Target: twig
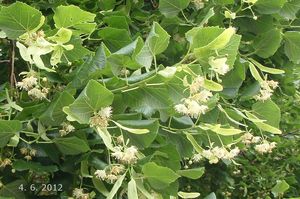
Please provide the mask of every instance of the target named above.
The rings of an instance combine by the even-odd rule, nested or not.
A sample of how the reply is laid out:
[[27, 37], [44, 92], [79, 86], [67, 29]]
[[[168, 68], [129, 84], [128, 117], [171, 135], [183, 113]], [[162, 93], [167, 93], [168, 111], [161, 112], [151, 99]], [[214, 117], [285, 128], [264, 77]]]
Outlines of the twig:
[[0, 60], [0, 63], [10, 63], [10, 60]]
[[9, 64], [10, 62], [9, 74], [9, 78], [11, 87], [15, 87], [14, 86], [16, 82], [15, 73], [15, 41], [11, 40], [11, 52], [10, 59]]

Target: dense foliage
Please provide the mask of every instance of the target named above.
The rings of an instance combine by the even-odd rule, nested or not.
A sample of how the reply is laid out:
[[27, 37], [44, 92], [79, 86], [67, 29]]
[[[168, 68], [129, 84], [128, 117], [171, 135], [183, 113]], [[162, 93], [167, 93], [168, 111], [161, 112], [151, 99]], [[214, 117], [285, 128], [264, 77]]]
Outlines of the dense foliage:
[[158, 199], [191, 198], [295, 198], [300, 196], [300, 144], [299, 140], [300, 114], [299, 72], [300, 54], [300, 21], [298, 13], [300, 9], [300, 0], [99, 0], [24, 0], [20, 2], [5, 0], [1, 2], [0, 19], [0, 46], [1, 50], [0, 75], [0, 198], [73, 198], [77, 199], [98, 198]]

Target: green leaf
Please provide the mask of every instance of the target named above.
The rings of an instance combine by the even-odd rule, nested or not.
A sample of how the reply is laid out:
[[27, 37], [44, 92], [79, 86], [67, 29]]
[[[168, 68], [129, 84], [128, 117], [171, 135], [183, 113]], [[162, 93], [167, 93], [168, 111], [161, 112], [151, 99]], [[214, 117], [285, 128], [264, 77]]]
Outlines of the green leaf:
[[275, 134], [282, 134], [282, 131], [279, 129], [265, 123], [261, 122], [254, 122], [255, 125], [262, 130], [265, 131]]
[[180, 170], [176, 172], [181, 176], [182, 176], [192, 179], [198, 179], [204, 174], [205, 170], [205, 168], [203, 167], [199, 167], [201, 168], [194, 168], [192, 169]]
[[41, 163], [37, 162], [30, 162], [22, 160], [16, 160], [15, 162], [14, 160], [12, 167], [18, 171], [33, 170], [31, 171], [40, 172], [54, 172], [58, 171], [58, 167], [54, 165], [42, 165]]
[[264, 66], [258, 62], [253, 59], [250, 58], [249, 60], [257, 67], [262, 71], [265, 72], [272, 74], [282, 74], [286, 72], [283, 70], [272, 68], [271, 68]]
[[16, 134], [22, 130], [22, 123], [20, 121], [16, 120], [9, 120], [11, 121], [5, 120], [0, 120], [0, 148], [4, 147], [9, 142], [10, 138], [14, 136]]
[[204, 150], [203, 149], [198, 143], [193, 136], [194, 135], [188, 134], [190, 133], [185, 132], [187, 138], [191, 143], [196, 151], [196, 152], [200, 153]]
[[290, 0], [292, 1], [287, 1], [284, 5], [280, 11], [280, 15], [283, 17], [288, 20], [294, 20], [296, 19], [296, 15], [300, 9], [300, 1], [298, 0]]
[[194, 192], [188, 192], [190, 193], [180, 191], [179, 193], [178, 191], [178, 196], [184, 199], [191, 198], [198, 198], [200, 195], [200, 193]]
[[82, 160], [80, 164], [80, 173], [82, 177], [86, 177], [91, 178], [94, 177], [90, 175], [89, 168], [89, 164], [87, 160]]
[[103, 182], [97, 178], [93, 177], [92, 180], [94, 186], [99, 192], [105, 196], [107, 196], [109, 193], [105, 186]]
[[80, 88], [84, 85], [87, 84], [90, 79], [96, 79], [101, 76], [101, 70], [105, 68], [106, 62], [106, 54], [105, 49], [106, 49], [105, 45], [102, 44], [97, 50], [95, 54], [91, 59], [91, 57], [84, 62], [75, 72], [75, 76], [73, 80], [68, 84], [75, 88]]
[[223, 86], [221, 84], [217, 83], [212, 80], [205, 79], [203, 87], [204, 88], [208, 90], [218, 92], [223, 90]]
[[96, 16], [95, 14], [85, 11], [76, 6], [72, 5], [64, 6], [60, 5], [62, 6], [58, 6], [54, 11], [54, 14], [53, 19], [55, 23], [55, 27], [59, 29], [64, 27], [73, 30], [73, 34], [78, 35], [85, 34], [90, 35], [94, 30], [96, 26], [96, 23], [94, 23], [94, 20]]
[[185, 34], [186, 39], [188, 40], [190, 44], [190, 47], [193, 51], [193, 49], [202, 47], [206, 46], [218, 37], [225, 29], [224, 29], [217, 27], [195, 27], [193, 28], [187, 32]]
[[126, 104], [134, 110], [145, 115], [147, 117], [149, 117], [157, 111], [161, 112], [169, 108], [171, 103], [167, 89], [162, 86], [160, 87], [143, 87], [123, 94], [123, 99], [126, 99]]
[[20, 2], [15, 2], [17, 3], [12, 4], [7, 7], [2, 7], [0, 13], [0, 29], [3, 30], [9, 39], [15, 39], [27, 32], [33, 32], [40, 28], [43, 24], [45, 19], [41, 12], [30, 6], [24, 3]]
[[132, 40], [130, 36], [128, 31], [124, 29], [121, 29], [109, 27], [106, 27], [98, 31], [99, 36], [104, 40], [104, 42], [108, 47], [111, 51], [116, 51], [132, 42]]
[[48, 39], [60, 44], [63, 44], [69, 42], [72, 36], [72, 31], [66, 28], [60, 28], [55, 35], [54, 35], [50, 37], [48, 37]]
[[121, 186], [126, 175], [126, 173], [124, 174], [118, 178], [118, 179], [115, 183], [112, 189], [108, 195], [107, 194], [106, 199], [113, 199], [117, 192]]
[[280, 108], [271, 100], [266, 100], [268, 101], [260, 102], [260, 101], [256, 103], [252, 106], [252, 110], [253, 110], [255, 114], [259, 119], [266, 120], [265, 124], [266, 123], [277, 128], [279, 128], [279, 125], [281, 118]]
[[136, 183], [134, 179], [132, 177], [130, 181], [128, 184], [128, 199], [136, 199], [140, 198], [138, 196]]
[[210, 130], [220, 135], [226, 136], [230, 136], [239, 134], [243, 132], [242, 130], [233, 128], [221, 128], [221, 125], [219, 124], [214, 124], [216, 125], [210, 124], [204, 124], [198, 127], [202, 128], [200, 129], [206, 130]]
[[191, 45], [191, 49], [197, 48], [204, 47], [211, 50], [219, 50], [224, 48], [228, 44], [232, 37], [235, 33], [236, 29], [231, 27], [226, 29], [217, 27], [203, 27], [205, 28], [200, 27], [196, 27], [187, 32], [186, 35], [187, 40], [189, 41]]
[[239, 63], [241, 62], [236, 62], [235, 66], [234, 66], [233, 70], [229, 71], [222, 79], [223, 90], [221, 94], [227, 98], [231, 99], [236, 98], [236, 97], [239, 93], [239, 91], [243, 83], [243, 82], [246, 78], [246, 69], [245, 64]]
[[112, 54], [108, 57], [108, 61], [114, 68], [114, 70], [119, 70], [119, 71], [125, 67], [134, 70], [138, 69], [142, 66], [134, 59], [136, 58], [136, 54], [140, 51], [144, 44], [143, 40], [139, 37], [136, 40]]
[[52, 101], [48, 107], [48, 108], [40, 117], [41, 122], [45, 125], [56, 126], [60, 125], [66, 118], [66, 114], [63, 111], [63, 107], [64, 107], [74, 102], [74, 100], [73, 96], [69, 93], [65, 91], [63, 92], [58, 94], [56, 98]]
[[159, 5], [159, 9], [161, 13], [167, 17], [173, 17], [177, 16], [179, 12], [180, 12], [188, 6], [191, 0], [160, 0]]
[[214, 0], [215, 4], [222, 5], [234, 4], [236, 2], [233, 0], [215, 0], [215, 2]]
[[25, 180], [21, 179], [8, 183], [3, 185], [0, 190], [0, 196], [3, 197], [14, 197], [12, 198], [15, 199], [21, 199], [26, 198], [25, 193], [18, 188], [23, 185], [24, 189], [27, 183]]
[[[145, 134], [149, 133], [149, 130], [147, 129], [137, 129], [126, 127], [117, 122], [113, 121], [118, 127], [131, 133], [140, 135], [141, 134]], [[127, 122], [130, 123], [132, 122], [134, 125], [134, 121], [130, 120]]]
[[271, 0], [258, 0], [255, 4], [256, 7], [258, 11], [262, 14], [273, 14], [278, 12], [284, 5], [287, 1], [288, 0], [275, 0], [277, 1]]
[[250, 71], [254, 79], [259, 82], [263, 82], [264, 81], [257, 70], [253, 64], [249, 62], [249, 65]]
[[87, 55], [92, 54], [92, 52], [86, 48], [82, 46], [82, 40], [80, 37], [76, 36], [72, 36], [71, 40], [68, 43], [68, 45], [73, 45], [73, 49], [69, 50], [65, 50], [63, 51], [63, 55], [61, 60], [65, 63], [73, 62], [81, 59]]
[[87, 143], [83, 140], [77, 137], [67, 137], [65, 138], [55, 138], [53, 141], [60, 151], [65, 155], [75, 155], [89, 151], [90, 149]]
[[204, 198], [205, 199], [217, 199], [217, 198], [214, 192], [211, 193]]
[[279, 13], [280, 13], [281, 16], [288, 20], [294, 20], [296, 19], [296, 15], [300, 9], [300, 1], [298, 0], [290, 0], [292, 1], [287, 1], [282, 8]]
[[222, 33], [205, 47], [214, 50], [219, 50], [224, 48], [229, 42], [234, 34], [235, 34], [236, 30], [235, 28], [232, 27], [225, 29]]
[[283, 195], [290, 187], [288, 183], [284, 180], [280, 181], [282, 180], [278, 180], [276, 185], [273, 187], [271, 191], [274, 196], [274, 197], [278, 197], [279, 195]]
[[124, 29], [129, 31], [129, 27], [128, 23], [130, 23], [130, 22], [126, 16], [122, 16], [110, 15], [112, 16], [107, 16], [103, 18], [103, 20], [107, 25], [108, 23], [108, 26], [113, 28]]
[[255, 54], [263, 58], [267, 58], [275, 54], [275, 53], [278, 49], [280, 46], [282, 40], [281, 31], [277, 29], [273, 29], [261, 34], [257, 37], [256, 38], [253, 43], [253, 46], [255, 50]]
[[259, 94], [260, 90], [260, 83], [257, 81], [253, 82], [255, 83], [250, 83], [249, 85], [245, 86], [243, 90], [240, 94], [241, 97], [239, 98], [243, 101], [251, 99], [256, 95]]
[[210, 18], [212, 18], [215, 14], [214, 7], [213, 7], [209, 9], [205, 16], [199, 24], [199, 27], [203, 27], [203, 25], [207, 24]]
[[186, 37], [190, 44], [190, 48], [194, 53], [194, 57], [198, 59], [199, 63], [206, 66], [209, 66], [208, 61], [210, 57], [217, 57], [216, 50], [218, 51], [218, 56], [222, 56], [227, 57], [227, 64], [232, 68], [235, 61], [239, 46], [241, 38], [241, 36], [234, 34], [235, 30], [231, 28], [226, 29], [217, 27], [206, 27], [202, 28], [198, 27], [192, 29], [186, 33]]
[[170, 38], [170, 35], [156, 22], [154, 22], [152, 26], [151, 30], [147, 38], [143, 47], [136, 57], [137, 62], [146, 67], [146, 68], [150, 68], [155, 55], [157, 55], [165, 51], [168, 46]]
[[142, 172], [143, 172], [145, 178], [149, 181], [150, 185], [154, 187], [154, 188], [159, 187], [164, 187], [168, 186], [171, 183], [177, 180], [180, 176], [170, 169], [169, 168], [160, 166], [153, 162], [149, 162], [145, 164], [144, 164], [142, 168]]
[[96, 130], [97, 133], [101, 138], [103, 142], [107, 148], [113, 151], [114, 149], [112, 142], [112, 138], [110, 134], [106, 128], [101, 128], [97, 127]]
[[116, 4], [116, 0], [99, 0], [99, 6], [101, 9], [102, 10], [109, 10], [113, 9]]
[[155, 139], [158, 133], [159, 127], [159, 122], [156, 120], [118, 120], [118, 123], [124, 126], [129, 127], [134, 130], [143, 129], [143, 131], [147, 130], [149, 132], [146, 134], [140, 134], [131, 132], [125, 129], [124, 133], [125, 139], [125, 141], [127, 137], [129, 139], [131, 144], [135, 145], [142, 148], [145, 147], [149, 147], [150, 145]]
[[246, 114], [249, 120], [253, 122], [257, 127], [263, 131], [269, 132], [275, 134], [282, 134], [282, 131], [279, 129], [272, 126], [268, 124], [264, 123], [264, 121], [259, 119], [259, 118], [252, 114], [248, 112], [246, 112]]
[[292, 31], [288, 31], [284, 33], [285, 44], [284, 47], [285, 53], [289, 59], [291, 61], [297, 64], [299, 64], [300, 62], [300, 32]]
[[71, 105], [64, 107], [63, 111], [68, 115], [68, 120], [72, 121], [76, 121], [82, 124], [88, 124], [90, 118], [93, 114], [95, 112], [99, 111], [102, 107], [106, 107], [112, 104], [113, 99], [114, 95], [107, 89], [95, 80], [90, 80], [84, 89], [81, 93]]
[[154, 196], [152, 196], [149, 192], [144, 186], [143, 181], [140, 179], [139, 179], [134, 180], [136, 181], [136, 185], [138, 189], [146, 198], [147, 199], [155, 199]]

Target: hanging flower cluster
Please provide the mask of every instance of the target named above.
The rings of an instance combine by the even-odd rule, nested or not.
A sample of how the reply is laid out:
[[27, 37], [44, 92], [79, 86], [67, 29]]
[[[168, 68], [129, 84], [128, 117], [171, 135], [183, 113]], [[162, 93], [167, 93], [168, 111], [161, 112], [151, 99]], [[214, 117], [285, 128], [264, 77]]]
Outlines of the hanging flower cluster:
[[114, 152], [110, 155], [113, 157], [118, 161], [123, 164], [128, 164], [126, 165], [135, 164], [138, 159], [137, 154], [138, 154], [138, 150], [136, 146], [129, 146], [131, 147], [123, 146], [117, 146], [115, 147], [114, 148]]
[[111, 117], [112, 112], [112, 108], [110, 106], [108, 107], [102, 108], [96, 113], [93, 114], [95, 115], [91, 117], [89, 122], [91, 127], [95, 127], [106, 128], [108, 125], [109, 120]]
[[103, 170], [96, 170], [94, 174], [96, 178], [101, 179], [99, 180], [105, 181], [112, 184], [120, 177], [120, 175], [124, 173], [125, 169], [126, 168], [122, 165], [112, 165], [114, 166], [110, 166], [110, 167]]
[[49, 93], [49, 89], [45, 87], [42, 87], [38, 82], [37, 74], [35, 71], [31, 71], [29, 72], [23, 72], [19, 74], [23, 76], [23, 79], [19, 82], [17, 82], [16, 86], [20, 89], [26, 91], [27, 91], [28, 95], [34, 99], [42, 100], [47, 98], [47, 94]]
[[5, 168], [7, 166], [12, 165], [12, 163], [10, 159], [8, 158], [6, 158], [2, 160], [0, 158], [0, 168]]
[[37, 79], [36, 77], [29, 75], [31, 76], [28, 76], [24, 78], [23, 78], [21, 82], [17, 82], [17, 87], [19, 88], [27, 91], [31, 89], [37, 85], [38, 84]]
[[242, 136], [241, 137], [241, 141], [248, 146], [251, 144], [255, 144], [254, 147], [255, 151], [256, 151], [261, 154], [267, 153], [271, 153], [272, 151], [276, 146], [276, 142], [268, 142], [267, 140], [263, 139], [259, 136], [254, 136], [250, 133], [247, 133]]
[[273, 94], [274, 90], [278, 87], [278, 82], [271, 80], [270, 81], [266, 80], [260, 83], [261, 88], [260, 89], [260, 93], [254, 97], [256, 98], [254, 99], [261, 101], [265, 101], [269, 99], [270, 99]]
[[37, 152], [37, 150], [23, 147], [21, 149], [20, 147], [20, 152], [23, 156], [24, 154], [24, 159], [26, 159], [28, 161], [32, 160], [32, 157], [36, 156]]
[[257, 152], [261, 154], [268, 153], [272, 153], [272, 151], [276, 146], [276, 142], [268, 142], [267, 140], [263, 140], [260, 144], [257, 144], [254, 148]]
[[68, 122], [64, 122], [63, 124], [62, 122], [62, 128], [63, 129], [59, 130], [59, 132], [61, 136], [65, 136], [69, 134], [70, 133], [75, 131], [75, 127], [69, 123]]
[[249, 132], [245, 133], [242, 137], [241, 135], [241, 139], [242, 143], [247, 144], [245, 145], [255, 144], [261, 141], [261, 137], [259, 136], [254, 136], [250, 133]]
[[210, 164], [214, 164], [218, 163], [221, 159], [226, 160], [231, 160], [235, 158], [240, 152], [240, 148], [236, 147], [230, 150], [228, 150], [224, 147], [221, 147], [217, 146], [206, 150], [204, 150], [200, 153], [197, 154], [193, 156], [192, 161], [194, 162], [198, 162], [202, 160], [204, 158], [208, 160]]
[[204, 6], [204, 0], [194, 0], [192, 1], [196, 8], [198, 10], [202, 9]]
[[227, 57], [218, 58], [214, 57], [210, 57], [209, 60], [209, 65], [211, 66], [211, 70], [212, 70], [218, 74], [223, 75], [224, 75], [230, 71], [230, 67], [229, 66], [226, 62], [227, 62]]
[[75, 199], [89, 199], [89, 195], [88, 193], [84, 193], [84, 190], [81, 188], [76, 188], [73, 190], [73, 194], [72, 194]]
[[181, 100], [183, 103], [175, 105], [175, 107], [174, 107], [177, 112], [182, 114], [187, 115], [193, 118], [197, 118], [201, 115], [205, 114], [207, 112], [208, 108], [208, 106], [204, 104], [213, 96], [211, 92], [203, 88], [205, 78], [201, 76], [197, 76], [192, 82], [190, 85], [185, 77], [183, 82], [185, 86], [189, 88], [190, 94], [189, 98], [185, 98]]

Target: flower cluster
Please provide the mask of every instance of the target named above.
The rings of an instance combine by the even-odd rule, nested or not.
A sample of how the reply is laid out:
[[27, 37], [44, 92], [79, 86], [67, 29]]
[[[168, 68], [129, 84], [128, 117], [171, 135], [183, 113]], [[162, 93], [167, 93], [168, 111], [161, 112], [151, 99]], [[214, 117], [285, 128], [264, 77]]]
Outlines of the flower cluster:
[[241, 141], [245, 144], [249, 146], [251, 144], [255, 144], [254, 148], [255, 150], [256, 151], [261, 154], [267, 153], [271, 153], [274, 148], [276, 147], [276, 143], [275, 142], [271, 142], [271, 143], [266, 140], [263, 140], [262, 138], [258, 136], [254, 136], [251, 134], [249, 133], [247, 133], [242, 136], [241, 137]]
[[259, 136], [254, 136], [250, 133], [249, 132], [245, 133], [242, 137], [241, 135], [241, 139], [242, 143], [247, 144], [245, 145], [255, 144], [261, 141], [261, 137]]
[[240, 152], [239, 148], [237, 147], [234, 148], [229, 151], [226, 148], [217, 146], [206, 150], [204, 150], [200, 153], [197, 154], [193, 156], [192, 161], [194, 162], [198, 162], [202, 160], [204, 158], [208, 160], [210, 164], [215, 164], [219, 162], [219, 160], [223, 159], [224, 160], [231, 160], [237, 156]]
[[120, 175], [124, 173], [125, 169], [123, 165], [114, 165], [109, 168], [111, 169], [97, 170], [96, 170], [94, 174], [96, 178], [101, 179], [99, 180], [105, 181], [112, 184], [120, 177]]
[[41, 100], [46, 98], [47, 95], [49, 91], [47, 88], [40, 89], [37, 87], [34, 88], [28, 91], [28, 95], [33, 98]]
[[0, 158], [0, 168], [5, 168], [7, 166], [12, 164], [11, 160], [8, 158], [6, 158], [2, 160]]
[[63, 123], [62, 124], [62, 128], [63, 129], [59, 130], [59, 132], [61, 136], [65, 136], [70, 133], [75, 131], [75, 127], [69, 123], [65, 122]]
[[111, 117], [112, 112], [112, 108], [110, 106], [108, 107], [102, 108], [96, 113], [91, 117], [89, 122], [91, 127], [95, 127], [106, 128], [108, 125], [109, 120]]
[[75, 188], [73, 191], [73, 197], [76, 199], [88, 199], [89, 198], [89, 194], [88, 193], [84, 193], [84, 190], [81, 188]]
[[263, 140], [260, 144], [257, 144], [254, 148], [257, 152], [261, 154], [268, 153], [272, 153], [272, 151], [276, 146], [276, 142], [268, 142], [267, 140]]
[[21, 89], [28, 91], [34, 87], [38, 84], [37, 79], [36, 77], [30, 75], [30, 76], [23, 78], [21, 82], [17, 82], [16, 86]]
[[175, 105], [175, 107], [174, 107], [177, 112], [182, 114], [187, 115], [193, 118], [197, 118], [201, 115], [205, 114], [208, 110], [208, 106], [203, 103], [205, 103], [213, 96], [211, 92], [203, 88], [204, 83], [205, 79], [201, 76], [197, 76], [192, 82], [190, 85], [185, 77], [183, 82], [185, 86], [189, 88], [190, 94], [189, 98], [185, 98], [181, 100], [183, 103]]
[[38, 151], [34, 149], [30, 149], [28, 148], [23, 147], [21, 148], [20, 149], [20, 153], [25, 156], [23, 157], [28, 161], [32, 160], [32, 157], [36, 156], [37, 152]]
[[227, 58], [226, 57], [218, 58], [214, 57], [210, 57], [209, 60], [209, 65], [211, 66], [211, 70], [212, 70], [218, 74], [223, 75], [224, 75], [229, 72], [230, 68], [228, 64], [225, 62], [227, 62]]
[[40, 85], [38, 85], [38, 80], [36, 77], [36, 73], [35, 71], [32, 71], [28, 72], [24, 72], [20, 73], [20, 75], [24, 75], [23, 79], [19, 82], [18, 81], [16, 85], [19, 89], [27, 91], [29, 96], [35, 99], [37, 99], [41, 100], [46, 98], [49, 91], [48, 88], [40, 88]]
[[260, 91], [261, 92], [257, 95], [255, 97], [256, 100], [263, 101], [270, 99], [270, 98], [273, 94], [274, 90], [278, 87], [278, 82], [271, 80], [269, 81], [267, 80], [260, 83], [261, 88]]
[[125, 147], [119, 146], [115, 146], [113, 152], [111, 155], [113, 157], [121, 163], [124, 164], [135, 164], [138, 159], [137, 155], [138, 153], [138, 151], [137, 147], [133, 146], [128, 147], [124, 146]]
[[[204, 3], [203, 0], [194, 0], [192, 1], [196, 8], [198, 10], [202, 9], [204, 7]], [[206, 1], [208, 0], [204, 0]]]

